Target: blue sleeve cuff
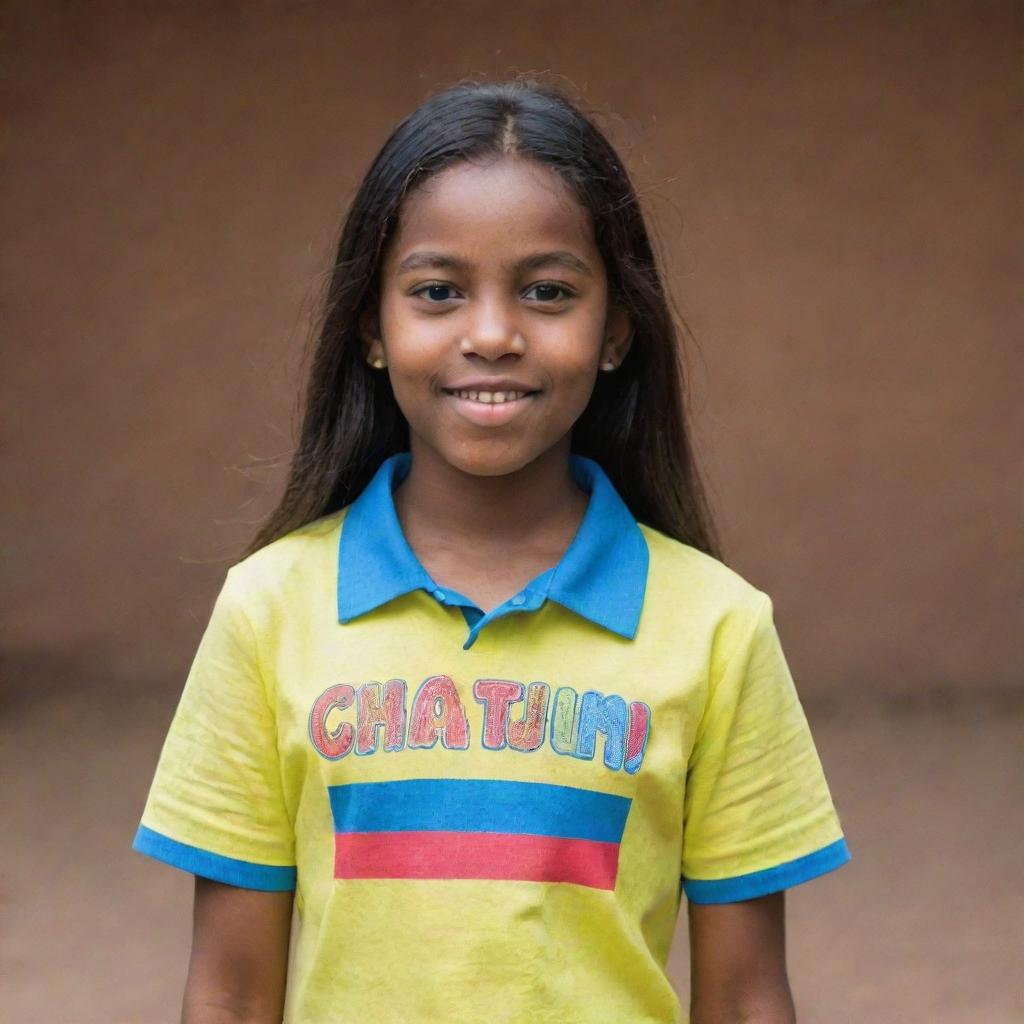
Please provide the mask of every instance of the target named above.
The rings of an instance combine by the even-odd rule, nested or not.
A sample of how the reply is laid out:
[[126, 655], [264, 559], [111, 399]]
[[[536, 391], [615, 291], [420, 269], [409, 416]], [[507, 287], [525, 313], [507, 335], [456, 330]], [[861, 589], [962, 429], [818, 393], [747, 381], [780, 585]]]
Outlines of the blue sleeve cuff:
[[712, 904], [736, 902], [765, 895], [800, 884], [840, 867], [852, 858], [844, 837], [831, 844], [809, 854], [770, 868], [742, 875], [713, 880], [683, 878], [683, 888], [689, 901], [698, 904]]
[[292, 866], [276, 866], [259, 864], [224, 856], [174, 840], [140, 824], [132, 845], [134, 850], [196, 875], [239, 887], [268, 891], [281, 891], [294, 890], [296, 883], [296, 868]]

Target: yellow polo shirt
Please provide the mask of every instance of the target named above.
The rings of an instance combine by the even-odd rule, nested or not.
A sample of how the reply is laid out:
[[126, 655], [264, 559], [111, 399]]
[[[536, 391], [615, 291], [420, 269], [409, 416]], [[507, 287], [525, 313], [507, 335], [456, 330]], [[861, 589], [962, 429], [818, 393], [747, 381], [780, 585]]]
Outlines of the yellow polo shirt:
[[435, 583], [407, 545], [394, 508], [393, 491], [412, 465], [410, 452], [390, 456], [355, 502], [283, 537], [229, 569], [183, 689], [134, 843], [135, 849], [193, 873], [256, 890], [295, 890], [300, 925], [288, 982], [285, 1020], [294, 1024], [501, 1024], [507, 1022], [675, 1024], [686, 1017], [664, 971], [682, 895], [703, 904], [748, 899], [803, 882], [847, 862], [849, 852], [773, 622], [770, 598], [720, 562], [635, 520], [597, 462], [573, 454], [573, 478], [591, 497], [580, 529], [561, 561], [486, 615], [463, 595]]

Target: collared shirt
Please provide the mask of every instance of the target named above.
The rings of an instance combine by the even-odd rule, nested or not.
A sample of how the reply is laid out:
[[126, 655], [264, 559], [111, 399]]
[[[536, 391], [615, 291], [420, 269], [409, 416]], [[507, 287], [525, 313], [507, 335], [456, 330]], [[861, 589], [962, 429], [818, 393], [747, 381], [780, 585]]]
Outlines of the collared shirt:
[[634, 519], [597, 462], [574, 456], [571, 473], [590, 498], [578, 532], [559, 562], [489, 613], [432, 580], [403, 538], [391, 495], [409, 465], [407, 452], [387, 460], [357, 500], [264, 547], [229, 570], [203, 634], [163, 748], [134, 848], [184, 870], [239, 887], [294, 891], [300, 922], [287, 984], [286, 1024], [476, 1024], [679, 1023], [683, 1010], [665, 969], [683, 895], [698, 904], [742, 901], [804, 882], [846, 863], [849, 852], [775, 627], [770, 598], [722, 563]]
[[597, 461], [572, 453], [569, 468], [575, 483], [591, 496], [581, 525], [558, 565], [538, 575], [522, 589], [486, 614], [470, 599], [447, 586], [436, 585], [405, 539], [395, 508], [392, 494], [411, 469], [411, 452], [401, 452], [386, 459], [348, 512], [348, 525], [340, 538], [338, 558], [338, 620], [344, 624], [411, 591], [422, 589], [443, 605], [461, 608], [469, 629], [463, 649], [469, 649], [486, 625], [508, 614], [534, 612], [550, 599], [606, 629], [632, 640], [643, 608], [649, 558], [646, 541], [634, 517]]

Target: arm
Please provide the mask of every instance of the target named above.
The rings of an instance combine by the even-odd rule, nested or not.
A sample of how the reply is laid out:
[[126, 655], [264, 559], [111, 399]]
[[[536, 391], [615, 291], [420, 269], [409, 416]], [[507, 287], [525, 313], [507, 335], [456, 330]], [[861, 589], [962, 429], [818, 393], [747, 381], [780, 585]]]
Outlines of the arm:
[[193, 943], [182, 1008], [181, 1024], [280, 1024], [283, 1012], [293, 898], [293, 891], [269, 892], [232, 886], [196, 876], [193, 921]]
[[690, 904], [688, 908], [691, 958], [691, 1024], [796, 1024], [795, 1011], [789, 986], [785, 958], [784, 890], [759, 898], [723, 904]]

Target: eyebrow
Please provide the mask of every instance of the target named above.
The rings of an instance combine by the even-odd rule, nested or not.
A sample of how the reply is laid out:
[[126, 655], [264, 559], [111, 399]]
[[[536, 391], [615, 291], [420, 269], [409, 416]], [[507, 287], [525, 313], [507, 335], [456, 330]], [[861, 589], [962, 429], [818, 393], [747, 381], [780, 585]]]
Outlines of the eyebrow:
[[[558, 250], [534, 253], [518, 261], [513, 268], [517, 270], [531, 270], [548, 265], [555, 264], [588, 276], [592, 276], [592, 271], [581, 259], [567, 251]], [[403, 259], [397, 269], [398, 274], [421, 268], [446, 269], [468, 272], [470, 268], [467, 262], [455, 256], [439, 252], [419, 251], [411, 254]]]

